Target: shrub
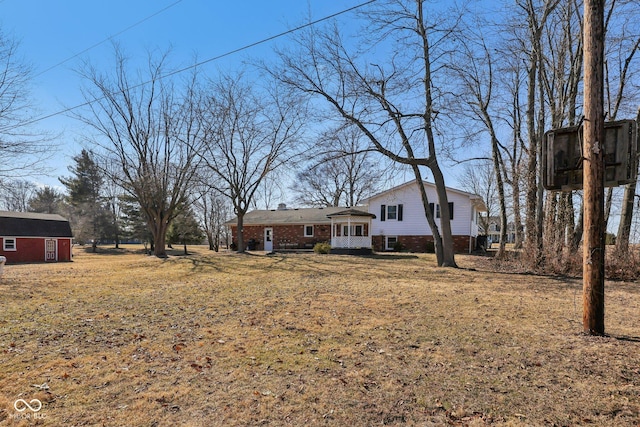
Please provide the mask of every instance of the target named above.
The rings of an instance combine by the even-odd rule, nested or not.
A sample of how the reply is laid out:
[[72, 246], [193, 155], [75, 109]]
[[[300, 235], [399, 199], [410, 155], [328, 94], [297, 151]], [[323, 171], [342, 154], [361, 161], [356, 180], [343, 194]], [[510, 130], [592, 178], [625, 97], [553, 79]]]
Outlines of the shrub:
[[393, 250], [396, 252], [400, 252], [404, 249], [404, 245], [399, 241], [396, 241], [393, 246]]
[[432, 241], [427, 241], [426, 244], [426, 252], [429, 253], [435, 253], [435, 243]]
[[331, 245], [326, 242], [322, 242], [324, 243], [316, 243], [313, 249], [315, 253], [320, 254], [329, 254], [331, 249]]

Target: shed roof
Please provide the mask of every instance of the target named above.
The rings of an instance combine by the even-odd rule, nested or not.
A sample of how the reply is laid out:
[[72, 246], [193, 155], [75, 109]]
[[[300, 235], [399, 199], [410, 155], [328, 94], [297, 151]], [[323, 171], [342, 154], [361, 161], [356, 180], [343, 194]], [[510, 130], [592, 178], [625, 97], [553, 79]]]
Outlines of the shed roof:
[[[326, 207], [322, 208], [309, 208], [291, 209], [291, 208], [275, 210], [256, 210], [249, 212], [243, 217], [243, 225], [265, 225], [288, 224], [330, 224], [330, 219], [328, 215], [344, 212], [350, 208], [347, 207]], [[237, 218], [234, 218], [226, 223], [228, 225], [237, 225]], [[369, 215], [368, 213], [360, 211], [364, 214]]]
[[15, 237], [73, 237], [70, 225], [67, 219], [57, 214], [28, 213], [22, 212], [18, 212], [0, 211], [0, 236]]

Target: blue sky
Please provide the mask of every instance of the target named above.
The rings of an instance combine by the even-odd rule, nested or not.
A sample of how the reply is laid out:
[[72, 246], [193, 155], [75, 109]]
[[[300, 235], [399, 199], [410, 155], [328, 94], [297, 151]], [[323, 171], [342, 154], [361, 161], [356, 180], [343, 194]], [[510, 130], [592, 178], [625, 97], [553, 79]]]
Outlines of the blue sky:
[[[239, 2], [220, 0], [112, 0], [106, 1], [84, 0], [0, 0], [0, 27], [5, 34], [20, 43], [20, 53], [33, 68], [32, 93], [38, 117], [49, 115], [80, 104], [84, 101], [80, 92], [82, 82], [76, 71], [84, 59], [99, 67], [113, 66], [111, 41], [104, 41], [112, 37], [131, 56], [143, 58], [148, 50], [171, 50], [174, 65], [186, 66], [192, 64], [196, 55], [200, 61], [212, 58], [278, 34], [305, 23], [310, 18], [316, 20], [339, 12], [365, 2], [364, 0], [246, 0]], [[82, 130], [79, 123], [63, 115], [57, 115], [37, 123], [38, 128], [59, 137], [54, 140], [57, 150], [50, 165], [53, 169], [50, 177], [39, 177], [37, 181], [49, 185], [58, 185], [57, 176], [68, 175], [67, 166], [81, 149], [78, 135]], [[244, 59], [269, 57], [275, 44], [286, 42], [284, 38], [228, 56], [221, 60], [209, 63], [205, 71], [240, 66]], [[339, 19], [350, 19], [352, 12]]]

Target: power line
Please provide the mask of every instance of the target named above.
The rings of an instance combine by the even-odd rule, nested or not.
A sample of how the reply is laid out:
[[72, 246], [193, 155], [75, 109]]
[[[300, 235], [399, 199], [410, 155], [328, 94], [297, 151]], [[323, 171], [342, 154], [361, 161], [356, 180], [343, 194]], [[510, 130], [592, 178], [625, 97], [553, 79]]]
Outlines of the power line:
[[[376, 0], [369, 0], [349, 8], [299, 26], [272, 36], [262, 39], [258, 41], [210, 58], [180, 69], [171, 72], [161, 76], [155, 80], [160, 80], [189, 70], [234, 54], [274, 40], [283, 36], [291, 34], [300, 30], [353, 11], [360, 8], [375, 2]], [[74, 110], [83, 107], [93, 104], [95, 102], [105, 99], [104, 96], [64, 109], [60, 111], [39, 117], [25, 123], [20, 126], [27, 126]], [[153, 81], [149, 80], [130, 87], [130, 89], [138, 88], [147, 85]], [[4, 131], [15, 128], [16, 127], [10, 127], [12, 128], [1, 130]]]
[[184, 0], [178, 0], [173, 3], [158, 11], [152, 14], [114, 34], [69, 57], [55, 64], [36, 74], [34, 77], [37, 77], [75, 58], [104, 43], [113, 39], [118, 36], [135, 27], [147, 21], [183, 1]]

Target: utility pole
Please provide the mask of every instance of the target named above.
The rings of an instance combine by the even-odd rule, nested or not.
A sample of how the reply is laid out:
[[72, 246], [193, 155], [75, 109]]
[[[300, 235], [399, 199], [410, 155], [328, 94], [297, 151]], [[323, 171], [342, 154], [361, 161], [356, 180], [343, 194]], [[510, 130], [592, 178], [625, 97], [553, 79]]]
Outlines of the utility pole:
[[605, 250], [604, 195], [604, 105], [604, 14], [605, 0], [584, 0], [584, 114], [583, 153], [584, 211], [583, 269], [583, 327], [585, 333], [593, 335], [604, 335], [604, 272]]

